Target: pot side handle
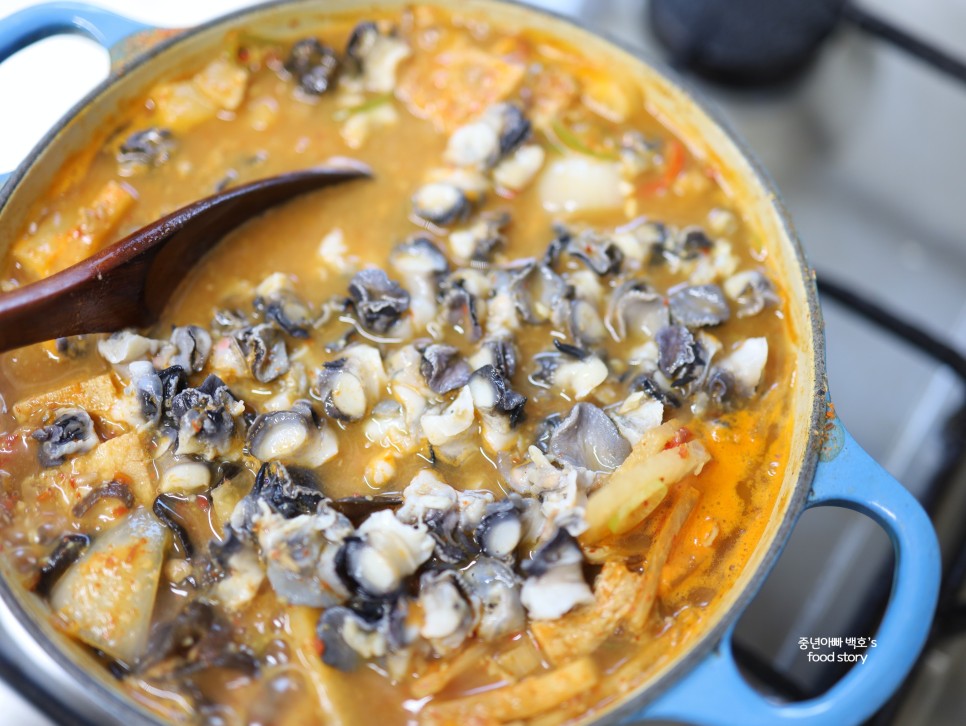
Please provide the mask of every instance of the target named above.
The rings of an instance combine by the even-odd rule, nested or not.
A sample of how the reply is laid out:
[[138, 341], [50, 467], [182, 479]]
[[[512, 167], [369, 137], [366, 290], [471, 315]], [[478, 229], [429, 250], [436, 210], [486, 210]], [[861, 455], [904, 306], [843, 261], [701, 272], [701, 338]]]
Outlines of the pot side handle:
[[888, 608], [876, 635], [877, 647], [866, 650], [867, 662], [856, 664], [841, 681], [819, 697], [796, 703], [781, 703], [770, 700], [753, 689], [740, 674], [732, 653], [733, 624], [720, 643], [696, 668], [655, 701], [623, 723], [661, 719], [712, 726], [767, 726], [786, 722], [819, 726], [842, 726], [864, 722], [887, 701], [911, 669], [927, 638], [937, 601], [940, 578], [940, 551], [930, 519], [914, 497], [860, 448], [836, 418], [821, 457], [806, 507], [835, 506], [857, 511], [871, 518], [888, 533], [895, 552], [895, 570]]
[[[88, 4], [69, 2], [51, 2], [29, 7], [0, 19], [0, 63], [22, 49], [49, 36], [61, 34], [79, 34], [89, 38], [109, 50], [136, 32], [152, 29], [145, 24]], [[6, 181], [11, 173], [0, 173], [0, 187]]]
[[22, 49], [49, 36], [61, 34], [78, 34], [90, 38], [108, 50], [129, 36], [137, 32], [150, 29], [150, 26], [92, 5], [70, 2], [52, 2], [32, 6], [0, 19], [0, 63]]

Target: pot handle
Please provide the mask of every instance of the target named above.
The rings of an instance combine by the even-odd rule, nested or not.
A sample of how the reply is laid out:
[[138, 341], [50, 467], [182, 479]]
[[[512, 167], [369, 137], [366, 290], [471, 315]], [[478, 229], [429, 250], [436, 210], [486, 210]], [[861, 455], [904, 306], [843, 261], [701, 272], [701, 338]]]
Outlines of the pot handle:
[[18, 51], [49, 36], [60, 34], [78, 34], [86, 36], [104, 47], [109, 49], [135, 32], [150, 29], [148, 25], [88, 4], [71, 2], [51, 2], [32, 6], [0, 19], [0, 63]]
[[[82, 3], [66, 2], [52, 2], [29, 7], [0, 19], [0, 63], [22, 49], [49, 36], [61, 34], [78, 34], [86, 36], [109, 50], [136, 32], [150, 29], [150, 26], [100, 8]], [[0, 173], [0, 188], [9, 177], [11, 173]]]
[[847, 508], [870, 517], [887, 532], [895, 550], [895, 572], [888, 606], [876, 636], [877, 646], [867, 651], [867, 662], [854, 665], [847, 675], [823, 695], [803, 702], [778, 704], [754, 690], [740, 674], [731, 650], [734, 624], [727, 630], [721, 642], [696, 668], [661, 697], [624, 722], [663, 719], [712, 726], [767, 726], [786, 721], [813, 726], [839, 726], [861, 723], [874, 714], [896, 690], [910, 670], [927, 639], [937, 600], [940, 577], [940, 551], [930, 519], [914, 497], [861, 449], [837, 419], [830, 425], [806, 507], [835, 506]]

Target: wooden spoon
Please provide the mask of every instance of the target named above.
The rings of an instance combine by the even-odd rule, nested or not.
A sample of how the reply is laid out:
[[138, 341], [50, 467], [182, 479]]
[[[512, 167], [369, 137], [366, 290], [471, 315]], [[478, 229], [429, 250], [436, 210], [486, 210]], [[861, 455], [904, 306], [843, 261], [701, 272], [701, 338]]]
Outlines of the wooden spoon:
[[216, 245], [226, 233], [269, 208], [304, 193], [355, 179], [372, 177], [369, 168], [358, 165], [308, 169], [267, 178], [239, 186], [190, 204], [143, 228], [75, 265], [40, 281], [0, 295], [0, 352], [38, 342], [73, 335], [114, 331], [127, 327], [141, 327], [156, 322], [172, 294], [204, 254]]

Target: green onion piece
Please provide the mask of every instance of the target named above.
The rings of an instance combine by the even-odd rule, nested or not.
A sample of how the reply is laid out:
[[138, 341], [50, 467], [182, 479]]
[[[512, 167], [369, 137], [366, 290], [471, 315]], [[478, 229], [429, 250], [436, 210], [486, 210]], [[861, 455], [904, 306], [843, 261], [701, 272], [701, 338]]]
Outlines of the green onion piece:
[[618, 157], [616, 155], [598, 151], [591, 148], [570, 129], [557, 120], [552, 127], [553, 131], [559, 141], [564, 145], [573, 151], [585, 155], [608, 161], [617, 161]]
[[355, 106], [349, 107], [336, 111], [333, 118], [338, 121], [342, 121], [353, 115], [368, 112], [389, 102], [393, 99], [393, 93], [387, 93], [367, 100]]

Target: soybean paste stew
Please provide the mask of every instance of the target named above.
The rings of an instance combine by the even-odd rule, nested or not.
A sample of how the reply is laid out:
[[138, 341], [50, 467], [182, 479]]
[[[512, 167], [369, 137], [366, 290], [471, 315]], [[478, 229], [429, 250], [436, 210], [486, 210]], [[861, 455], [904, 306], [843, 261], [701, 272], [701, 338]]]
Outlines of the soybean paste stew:
[[155, 86], [88, 154], [69, 162], [10, 251], [2, 275], [7, 290], [58, 271], [177, 207], [234, 184], [347, 156], [371, 165], [376, 179], [304, 196], [234, 232], [185, 283], [159, 326], [62, 340], [10, 353], [2, 358], [2, 548], [10, 568], [44, 603], [55, 626], [87, 647], [133, 699], [175, 723], [559, 723], [584, 716], [637, 687], [700, 631], [756, 545], [772, 509], [788, 457], [793, 334], [771, 258], [714, 170], [650, 114], [642, 80], [550, 37], [428, 7], [328, 18], [298, 32], [231, 33], [220, 53]]

